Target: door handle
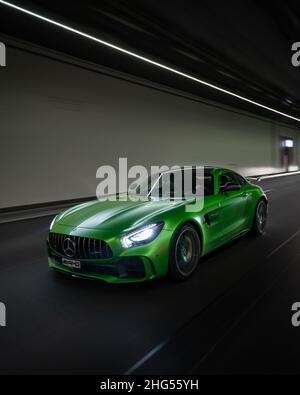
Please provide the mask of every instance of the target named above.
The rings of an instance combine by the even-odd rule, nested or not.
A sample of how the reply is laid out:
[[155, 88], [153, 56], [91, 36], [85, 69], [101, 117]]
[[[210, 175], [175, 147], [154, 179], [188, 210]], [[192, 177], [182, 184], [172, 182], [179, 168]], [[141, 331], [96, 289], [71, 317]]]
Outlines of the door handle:
[[246, 192], [244, 192], [240, 195], [244, 198], [246, 198], [250, 195]]
[[218, 220], [219, 216], [219, 213], [217, 211], [213, 211], [209, 213], [204, 216], [205, 220], [205, 221], [209, 226], [212, 225], [213, 222]]

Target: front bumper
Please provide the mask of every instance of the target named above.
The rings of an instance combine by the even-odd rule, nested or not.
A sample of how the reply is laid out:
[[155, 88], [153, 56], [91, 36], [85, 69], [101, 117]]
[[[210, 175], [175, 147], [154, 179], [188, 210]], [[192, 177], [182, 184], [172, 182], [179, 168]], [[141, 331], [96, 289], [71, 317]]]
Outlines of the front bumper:
[[[63, 264], [63, 259], [69, 258], [63, 255], [53, 249], [48, 242], [48, 262], [50, 268], [57, 270], [76, 277], [95, 279], [102, 280], [111, 283], [126, 283], [146, 281], [165, 276], [168, 271], [169, 244], [170, 240], [171, 232], [167, 231], [161, 231], [160, 235], [151, 243], [138, 247], [126, 249], [120, 249], [120, 243], [115, 243], [115, 240], [110, 240], [110, 245], [112, 248], [113, 254], [112, 258], [99, 260], [93, 259], [80, 259], [80, 269], [68, 267]], [[70, 232], [62, 232], [61, 233], [67, 234]]]
[[68, 267], [62, 264], [62, 257], [59, 256], [52, 253], [48, 255], [48, 259], [49, 267], [56, 270], [69, 274], [75, 277], [98, 279], [111, 283], [116, 282], [137, 282], [154, 279], [156, 274], [152, 264], [147, 258], [141, 257], [135, 257], [121, 258], [109, 263], [103, 263], [103, 261], [81, 261], [81, 268], [79, 269]]

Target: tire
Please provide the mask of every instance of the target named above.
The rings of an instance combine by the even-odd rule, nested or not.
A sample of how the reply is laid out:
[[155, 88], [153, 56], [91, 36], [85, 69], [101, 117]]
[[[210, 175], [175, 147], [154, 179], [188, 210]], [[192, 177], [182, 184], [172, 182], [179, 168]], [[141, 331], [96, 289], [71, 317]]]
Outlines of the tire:
[[169, 274], [173, 280], [179, 281], [183, 281], [187, 279], [192, 275], [196, 268], [198, 264], [200, 258], [201, 248], [201, 243], [200, 238], [196, 229], [192, 225], [186, 224], [178, 229], [175, 234], [171, 243], [170, 249], [169, 268]]
[[256, 208], [253, 223], [252, 232], [255, 236], [259, 237], [263, 235], [265, 232], [266, 225], [267, 221], [267, 215], [268, 211], [266, 202], [262, 199], [258, 202]]

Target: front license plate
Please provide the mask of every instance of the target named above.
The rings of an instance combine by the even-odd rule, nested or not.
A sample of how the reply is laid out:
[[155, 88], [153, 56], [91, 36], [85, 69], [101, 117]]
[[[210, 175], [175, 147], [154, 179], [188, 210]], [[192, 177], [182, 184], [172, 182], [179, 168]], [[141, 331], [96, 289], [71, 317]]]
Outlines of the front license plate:
[[79, 261], [71, 260], [63, 258], [62, 259], [62, 263], [63, 265], [68, 267], [70, 268], [81, 269], [81, 262]]

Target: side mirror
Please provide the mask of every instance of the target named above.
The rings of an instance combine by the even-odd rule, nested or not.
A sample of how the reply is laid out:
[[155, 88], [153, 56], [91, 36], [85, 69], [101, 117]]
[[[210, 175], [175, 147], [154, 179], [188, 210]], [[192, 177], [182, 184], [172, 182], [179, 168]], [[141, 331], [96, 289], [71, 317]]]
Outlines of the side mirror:
[[240, 191], [241, 187], [240, 185], [236, 184], [228, 184], [230, 185], [226, 185], [225, 187], [221, 189], [221, 193], [231, 192], [236, 191]]

